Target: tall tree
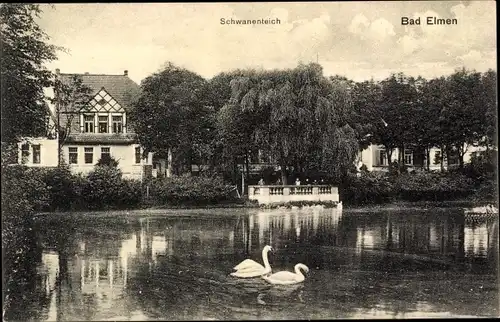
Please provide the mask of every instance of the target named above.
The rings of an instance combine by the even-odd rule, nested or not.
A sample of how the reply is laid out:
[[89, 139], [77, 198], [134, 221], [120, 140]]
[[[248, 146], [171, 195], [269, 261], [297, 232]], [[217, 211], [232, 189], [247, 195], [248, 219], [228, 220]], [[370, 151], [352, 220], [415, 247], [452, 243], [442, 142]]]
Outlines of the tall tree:
[[59, 134], [58, 139], [59, 166], [62, 165], [62, 148], [71, 133], [71, 129], [73, 128], [74, 118], [79, 115], [81, 109], [85, 107], [89, 107], [88, 103], [91, 99], [92, 89], [88, 86], [84, 84], [82, 78], [74, 74], [68, 82], [62, 82], [57, 76], [54, 83], [54, 98], [50, 101], [55, 104], [56, 120], [56, 126]]
[[319, 64], [300, 65], [292, 70], [279, 70], [255, 73], [252, 77], [240, 78], [233, 81], [232, 94], [230, 102], [238, 107], [241, 112], [251, 116], [251, 128], [250, 143], [256, 144], [261, 150], [266, 150], [281, 168], [283, 184], [287, 182], [288, 172], [293, 171], [299, 176], [312, 167], [318, 171], [324, 170], [329, 172], [338, 173], [343, 172], [344, 164], [339, 162], [339, 157], [348, 164], [353, 162], [358, 149], [355, 133], [348, 125], [344, 116], [346, 108], [349, 104], [348, 94], [340, 85], [331, 81], [322, 75], [322, 68]]
[[371, 81], [358, 82], [354, 83], [351, 90], [352, 108], [349, 123], [352, 125], [356, 132], [359, 145], [361, 150], [366, 149], [371, 143], [380, 143], [378, 130], [384, 130], [378, 126], [384, 125], [379, 110], [379, 105], [381, 102], [381, 86], [372, 79]]
[[[444, 150], [441, 138], [439, 117], [441, 108], [445, 102], [444, 94], [447, 81], [442, 77], [423, 82], [419, 99], [411, 115], [412, 121], [412, 135], [411, 140], [413, 144], [424, 150], [426, 162], [425, 166], [427, 170], [430, 170], [430, 163], [437, 160], [431, 160], [430, 155], [430, 149], [434, 147], [439, 147]], [[443, 171], [444, 169], [442, 156], [439, 160]]]
[[148, 77], [141, 82], [142, 92], [130, 115], [135, 130], [146, 152], [155, 152], [161, 156], [166, 157], [170, 149], [174, 158], [172, 167], [175, 174], [179, 174], [183, 172], [190, 172], [193, 161], [196, 157], [197, 152], [195, 151], [197, 147], [205, 148], [208, 138], [203, 132], [207, 127], [205, 123], [209, 108], [203, 94], [205, 93], [206, 80], [194, 73], [171, 63], [167, 63], [164, 69]]
[[497, 72], [490, 69], [486, 72], [482, 74], [481, 81], [481, 87], [482, 93], [477, 97], [482, 100], [482, 103], [484, 110], [485, 119], [484, 128], [485, 140], [481, 140], [481, 142], [488, 150], [492, 147], [498, 147], [497, 125], [498, 119], [497, 87]]
[[47, 110], [45, 106], [43, 88], [52, 86], [52, 73], [44, 67], [45, 63], [55, 59], [57, 47], [47, 43], [48, 38], [44, 31], [40, 28], [35, 20], [42, 11], [37, 4], [8, 4], [0, 4], [0, 19], [1, 27], [0, 34], [1, 94], [1, 107], [2, 121], [1, 138], [2, 142], [15, 143], [22, 137], [31, 136], [39, 136], [45, 134]]
[[457, 154], [460, 169], [464, 164], [464, 156], [470, 144], [474, 144], [482, 140], [485, 135], [486, 110], [481, 95], [483, 91], [480, 73], [463, 68], [450, 75], [447, 79], [444, 95], [444, 103], [441, 109], [440, 120], [441, 133], [443, 142]]

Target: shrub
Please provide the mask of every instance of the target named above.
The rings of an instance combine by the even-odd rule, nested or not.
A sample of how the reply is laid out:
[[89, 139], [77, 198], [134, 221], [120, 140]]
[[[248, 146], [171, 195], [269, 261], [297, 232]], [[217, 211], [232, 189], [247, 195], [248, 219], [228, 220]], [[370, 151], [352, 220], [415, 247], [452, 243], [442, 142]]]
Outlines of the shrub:
[[434, 201], [453, 200], [467, 197], [473, 194], [474, 190], [474, 183], [471, 179], [460, 173], [441, 173], [421, 171], [413, 173], [401, 175], [395, 179], [395, 185], [400, 199], [411, 201], [420, 201], [418, 200]]
[[97, 161], [96, 166], [106, 166], [114, 168], [117, 168], [119, 164], [119, 162], [111, 156], [109, 154], [105, 154]]
[[[34, 246], [30, 243], [33, 241], [33, 231], [31, 230], [34, 211], [44, 208], [47, 204], [49, 199], [49, 193], [38, 169], [31, 169], [24, 166], [6, 166], [2, 165], [2, 198], [1, 202], [2, 232], [2, 277], [4, 286], [10, 281], [12, 276], [20, 272], [19, 268], [29, 264], [32, 259], [30, 249]], [[22, 279], [22, 274], [16, 278]]]
[[77, 189], [76, 185], [78, 185], [77, 176], [71, 173], [70, 169], [66, 166], [48, 169], [43, 172], [43, 180], [45, 183], [49, 192], [50, 198], [48, 208], [51, 211], [61, 210], [66, 211], [72, 209], [76, 200], [82, 195], [77, 195]]
[[140, 207], [142, 203], [142, 194], [143, 196], [142, 187], [142, 183], [137, 180], [133, 180], [123, 179], [119, 190], [119, 194], [120, 198], [115, 202], [115, 207], [128, 209]]
[[[20, 165], [5, 167], [2, 176], [2, 212], [17, 214], [22, 214], [22, 213], [42, 210], [48, 206], [50, 201], [50, 195], [44, 180], [44, 169], [30, 168]], [[5, 210], [4, 207], [4, 200], [5, 202]]]
[[485, 151], [477, 155], [473, 155], [470, 163], [466, 164], [461, 172], [468, 177], [474, 180], [479, 184], [484, 181], [493, 180], [496, 178], [497, 166], [497, 151], [489, 150], [490, 151]]
[[94, 170], [87, 175], [87, 181], [83, 188], [83, 199], [86, 206], [90, 209], [109, 209], [116, 208], [121, 202], [126, 189], [122, 179], [122, 174], [120, 170], [116, 168], [107, 166], [96, 166]]
[[349, 174], [341, 186], [340, 193], [341, 200], [345, 201], [345, 203], [362, 205], [364, 204], [388, 202], [392, 200], [394, 193], [394, 188], [389, 178], [385, 173], [375, 172], [362, 172], [360, 176], [356, 176], [355, 174]]
[[228, 201], [232, 201], [236, 200], [235, 191], [235, 186], [227, 185], [221, 178], [215, 177], [208, 177], [174, 176], [176, 177], [156, 179], [151, 181], [151, 199], [154, 204], [163, 206], [170, 205], [205, 205]]

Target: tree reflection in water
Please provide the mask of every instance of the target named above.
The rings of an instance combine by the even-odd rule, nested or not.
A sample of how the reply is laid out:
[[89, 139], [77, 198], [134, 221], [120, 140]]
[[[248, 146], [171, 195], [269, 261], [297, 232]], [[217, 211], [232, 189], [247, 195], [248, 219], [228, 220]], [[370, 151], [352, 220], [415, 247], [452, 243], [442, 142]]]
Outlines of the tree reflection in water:
[[[471, 314], [488, 316], [497, 314], [498, 220], [468, 222], [452, 211], [355, 213], [326, 209], [322, 210], [271, 211], [239, 210], [239, 214], [205, 211], [190, 216], [129, 218], [92, 216], [84, 218], [69, 214], [64, 218], [45, 218], [36, 223], [29, 244], [31, 255], [20, 265], [19, 273], [10, 285], [15, 291], [5, 316], [7, 320], [19, 320], [194, 319], [337, 318], [384, 315], [399, 317], [418, 312], [431, 315], [437, 312], [450, 312], [455, 315]], [[274, 271], [289, 270], [300, 261], [312, 269], [302, 284], [281, 288], [268, 284], [261, 279], [241, 280], [229, 276], [232, 266], [246, 258], [260, 260], [262, 247], [271, 244], [277, 251], [269, 257]]]

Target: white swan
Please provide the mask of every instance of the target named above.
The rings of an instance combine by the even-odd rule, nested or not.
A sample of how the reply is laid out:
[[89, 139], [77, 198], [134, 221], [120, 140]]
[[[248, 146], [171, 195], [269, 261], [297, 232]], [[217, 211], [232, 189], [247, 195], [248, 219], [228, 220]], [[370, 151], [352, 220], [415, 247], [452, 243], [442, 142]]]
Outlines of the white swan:
[[271, 246], [267, 245], [262, 249], [262, 254], [264, 266], [251, 259], [247, 259], [243, 261], [232, 269], [237, 271], [230, 274], [230, 275], [235, 277], [246, 278], [256, 277], [270, 273], [272, 270], [268, 258], [268, 252], [273, 250]]
[[268, 276], [262, 276], [266, 281], [272, 284], [281, 285], [287, 285], [300, 283], [304, 281], [305, 277], [302, 273], [301, 269], [308, 273], [309, 269], [305, 264], [300, 263], [295, 265], [294, 269], [295, 273], [287, 271], [281, 271]]

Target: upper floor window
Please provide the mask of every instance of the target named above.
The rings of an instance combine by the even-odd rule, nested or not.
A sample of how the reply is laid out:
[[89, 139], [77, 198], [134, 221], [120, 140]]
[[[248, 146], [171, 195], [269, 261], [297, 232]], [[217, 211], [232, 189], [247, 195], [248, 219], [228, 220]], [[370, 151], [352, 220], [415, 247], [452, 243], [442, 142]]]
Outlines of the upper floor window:
[[112, 116], [112, 129], [113, 133], [123, 133], [123, 116], [121, 115], [119, 116]]
[[40, 164], [41, 162], [41, 146], [39, 145], [34, 145], [32, 146], [33, 150], [33, 164]]
[[94, 115], [84, 115], [84, 132], [87, 133], [94, 133]]
[[84, 115], [83, 124], [81, 124], [81, 131], [85, 133], [123, 133], [125, 130], [125, 109], [113, 98], [111, 94], [107, 92], [105, 88], [102, 88], [90, 101], [88, 106], [81, 110]]
[[99, 129], [99, 133], [108, 133], [108, 116], [99, 116], [99, 124], [98, 122]]

